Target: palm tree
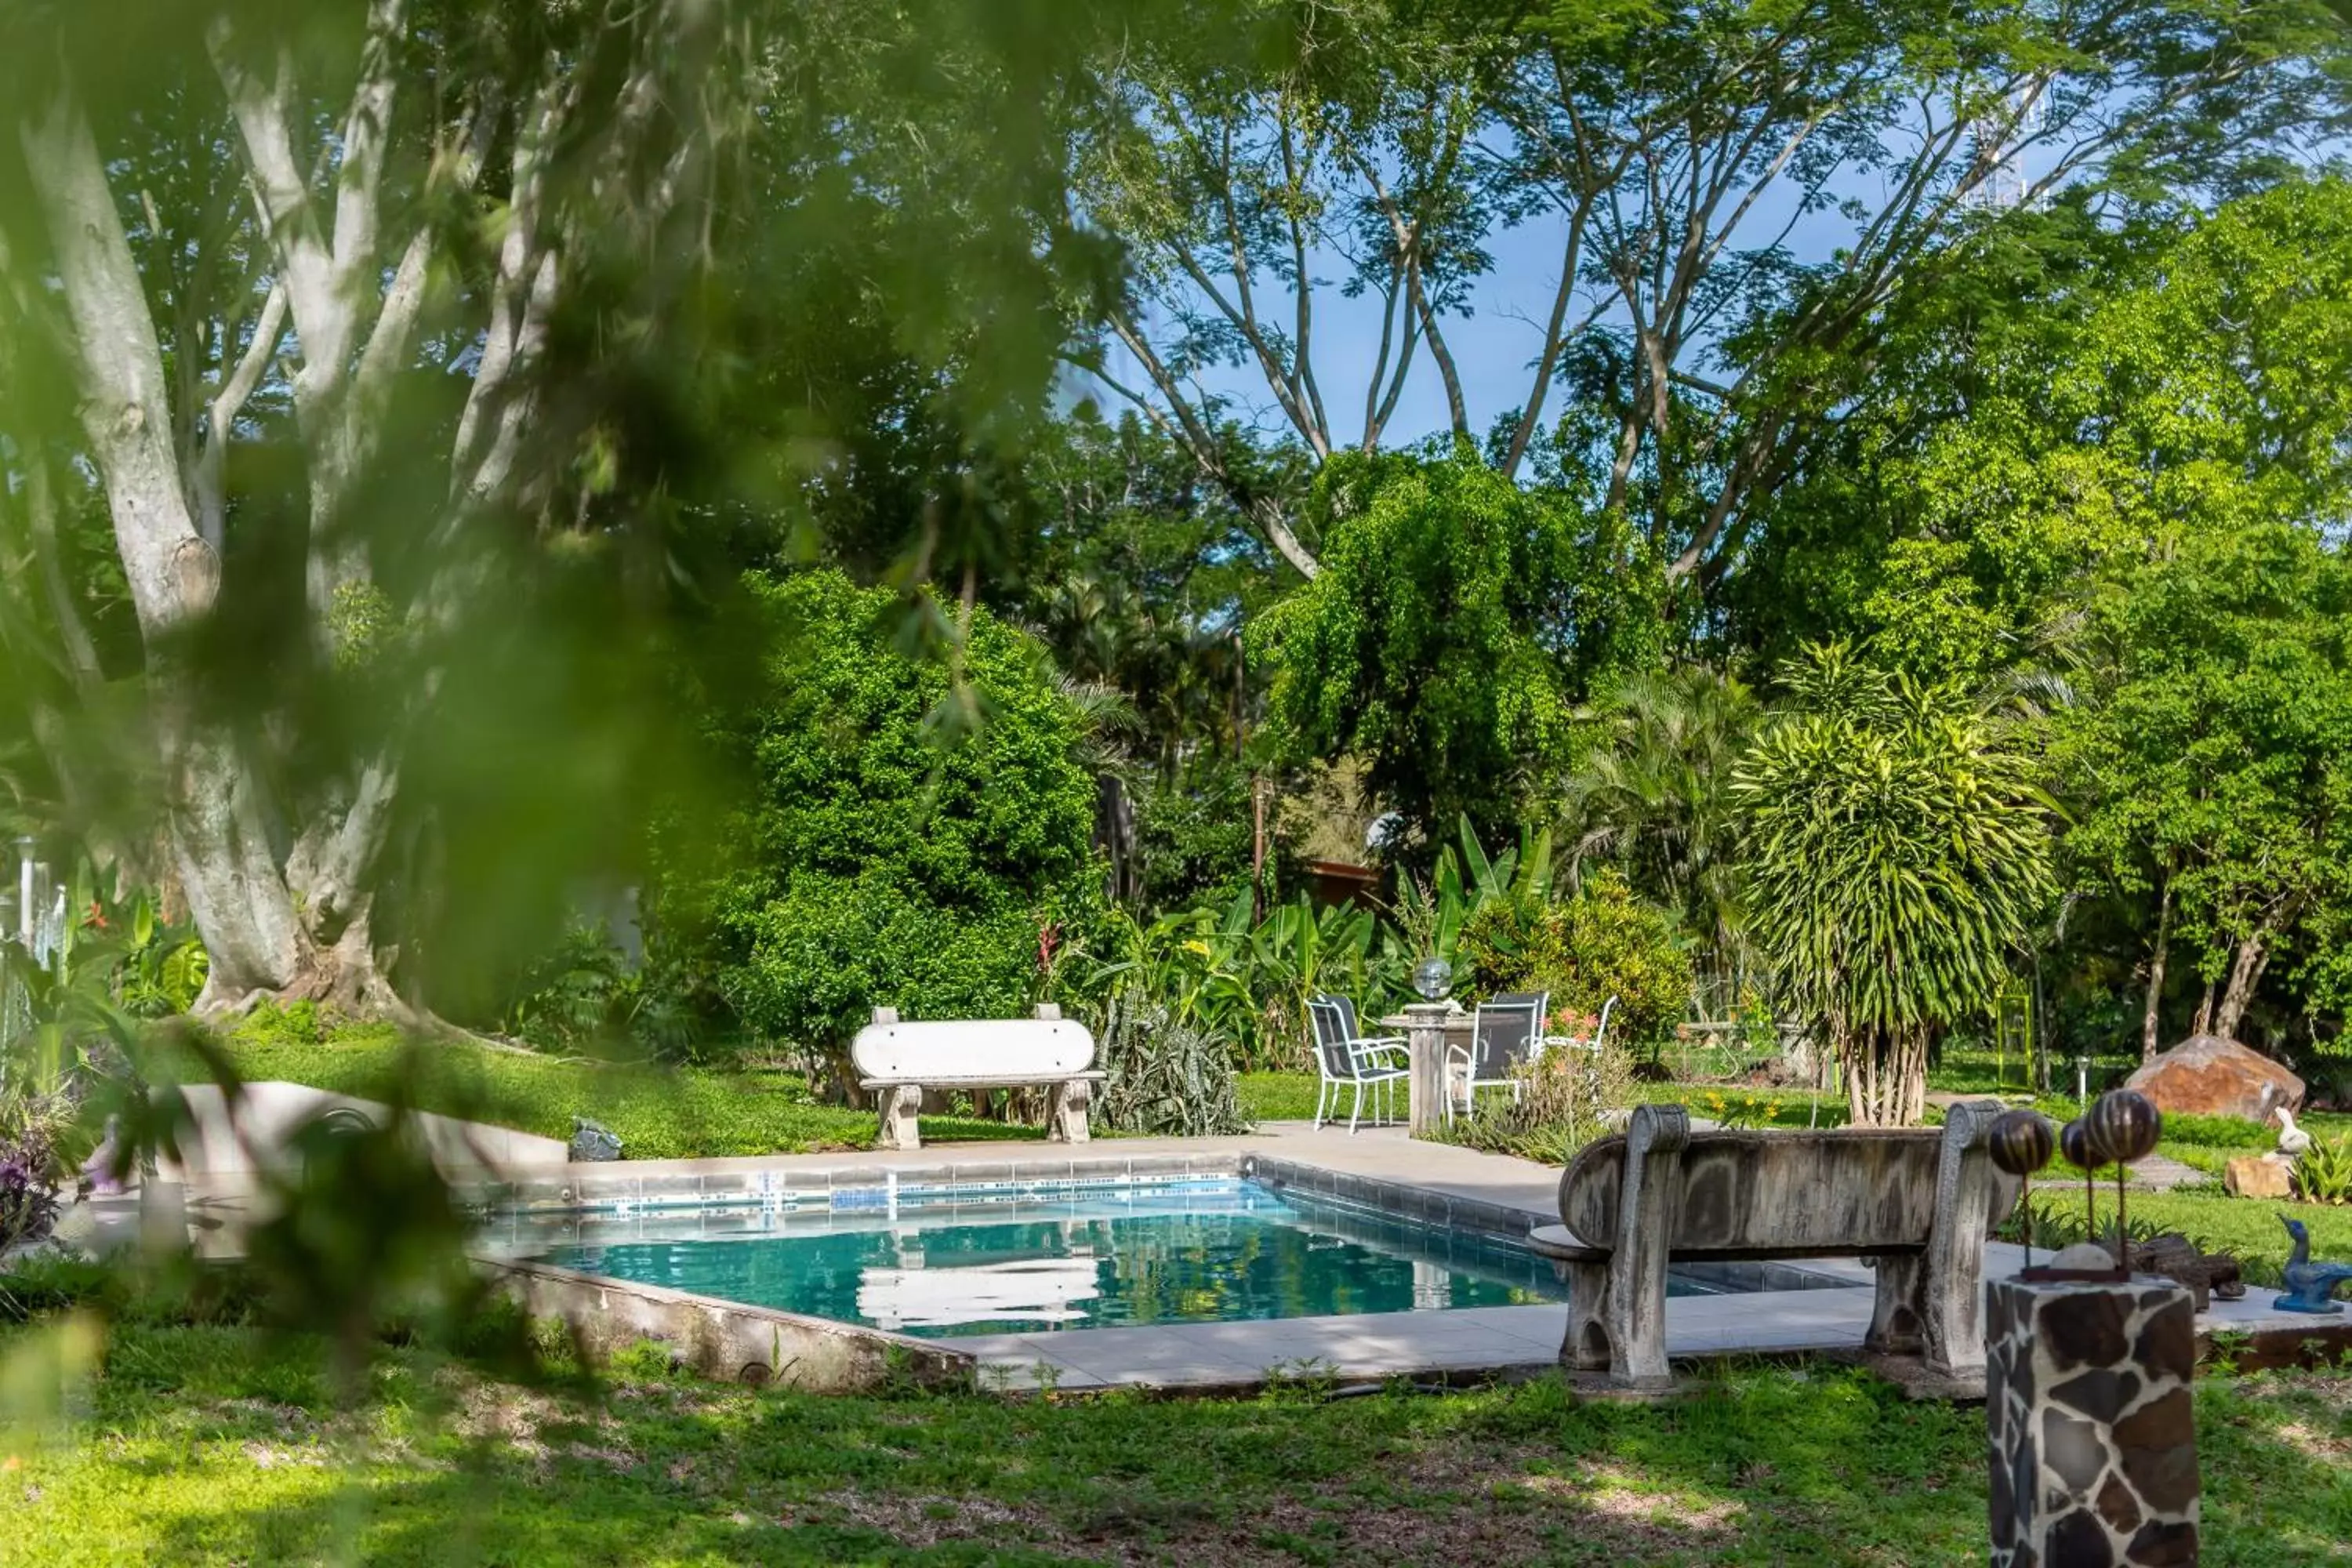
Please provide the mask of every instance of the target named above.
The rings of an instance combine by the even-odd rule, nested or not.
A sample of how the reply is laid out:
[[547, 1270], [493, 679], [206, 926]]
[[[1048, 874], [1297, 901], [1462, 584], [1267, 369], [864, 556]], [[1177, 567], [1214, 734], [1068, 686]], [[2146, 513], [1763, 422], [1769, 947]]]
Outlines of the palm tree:
[[2049, 802], [2035, 784], [2036, 759], [1967, 695], [1871, 668], [1843, 643], [1815, 648], [1790, 668], [1790, 707], [1765, 726], [1733, 773], [1731, 801], [1745, 816], [1750, 929], [1788, 996], [1822, 1024], [1847, 1073], [1850, 1108], [1857, 1125], [1907, 1125], [1922, 1118], [1927, 1049], [1939, 1032], [1987, 1012], [2008, 976], [2007, 960], [2054, 900]]
[[1570, 878], [1578, 880], [1588, 861], [1614, 861], [1633, 886], [1681, 916], [1692, 930], [1707, 934], [1719, 966], [1737, 973], [1746, 954], [1737, 820], [1727, 800], [1732, 772], [1761, 710], [1750, 689], [1735, 678], [1695, 666], [1675, 671], [1638, 673], [1616, 689], [1606, 738], [1565, 785], [1562, 811]]

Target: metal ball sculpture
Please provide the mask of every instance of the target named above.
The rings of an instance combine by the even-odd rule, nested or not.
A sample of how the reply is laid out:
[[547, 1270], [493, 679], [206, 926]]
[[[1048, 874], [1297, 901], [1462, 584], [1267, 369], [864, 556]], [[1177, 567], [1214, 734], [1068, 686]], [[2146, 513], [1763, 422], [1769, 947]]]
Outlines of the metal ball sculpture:
[[[2015, 1110], [1997, 1116], [1987, 1131], [1988, 1154], [1999, 1170], [2030, 1183], [2031, 1176], [2046, 1166], [2052, 1156], [2056, 1138], [2049, 1120], [2031, 1110]], [[2025, 1268], [2031, 1271], [2032, 1216], [2030, 1203], [2024, 1206]]]
[[2064, 1160], [2083, 1172], [2085, 1186], [2085, 1237], [2095, 1237], [2094, 1172], [2100, 1162], [2090, 1147], [2086, 1128], [2083, 1119], [2077, 1118], [2067, 1122], [2060, 1129], [2057, 1141], [2060, 1152]]
[[2126, 1227], [2126, 1166], [2152, 1153], [2161, 1135], [2162, 1117], [2151, 1100], [2137, 1091], [2118, 1089], [2101, 1095], [2083, 1119], [2085, 1145], [2100, 1163], [2116, 1164], [2117, 1196], [2115, 1252], [2117, 1268], [2127, 1273], [2129, 1239]]

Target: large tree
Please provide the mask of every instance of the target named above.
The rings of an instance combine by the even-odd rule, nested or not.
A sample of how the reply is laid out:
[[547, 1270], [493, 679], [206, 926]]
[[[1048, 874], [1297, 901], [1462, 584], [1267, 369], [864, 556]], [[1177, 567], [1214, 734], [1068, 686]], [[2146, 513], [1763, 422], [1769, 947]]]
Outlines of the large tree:
[[1874, 397], [1853, 488], [1877, 500], [1847, 541], [1843, 621], [1923, 677], [2018, 686], [2021, 672], [2055, 698], [2057, 753], [2076, 819], [2067, 837], [2079, 891], [2119, 902], [2142, 939], [2141, 1050], [2158, 1049], [2173, 952], [2185, 945], [2210, 984], [2198, 1024], [2236, 1030], [2273, 954], [2324, 907], [2341, 696], [2339, 554], [2330, 541], [2352, 499], [2352, 185], [2294, 180], [2084, 260], [2049, 295], [2009, 307], [2011, 319], [1947, 317], [1924, 322], [1897, 382]]
[[[493, 830], [484, 805], [541, 783], [606, 780], [659, 748], [604, 744], [532, 757], [522, 742], [605, 723], [614, 704], [596, 690], [675, 584], [680, 530], [824, 511], [845, 482], [844, 426], [889, 424], [905, 407], [839, 393], [852, 376], [787, 321], [866, 325], [928, 396], [951, 364], [961, 430], [1040, 395], [1078, 281], [1037, 238], [1058, 205], [1066, 100], [1091, 89], [1075, 56], [1136, 8], [1074, 26], [1028, 14], [833, 0], [813, 5], [670, 0], [621, 8], [541, 1], [349, 0], [328, 6], [218, 0], [195, 5], [16, 6], [0, 26], [8, 155], [0, 158], [0, 250], [14, 352], [0, 493], [26, 496], [33, 542], [95, 517], [100, 551], [33, 552], [87, 568], [11, 588], [78, 678], [111, 649], [155, 756], [172, 862], [213, 959], [207, 1008], [272, 995], [398, 1011], [384, 892], [393, 858], [411, 867], [411, 908], [449, 868], [526, 859], [578, 813], [515, 812]], [[628, 586], [583, 594], [579, 567], [608, 560]], [[571, 616], [574, 647], [536, 637], [547, 614]], [[909, 564], [917, 583], [954, 571], [933, 549]], [[452, 788], [428, 805], [416, 787], [426, 765]], [[85, 625], [94, 610], [130, 630], [110, 643]]]
[[[1543, 449], [1643, 529], [1672, 584], [1712, 585], [1744, 558], [1760, 503], [1794, 471], [1869, 368], [1888, 303], [1957, 237], [2065, 189], [2092, 189], [2116, 212], [2194, 200], [2315, 148], [2343, 113], [2327, 65], [2344, 49], [2342, 26], [2318, 0], [1964, 5], [1711, 0], [1665, 5], [1407, 6], [1373, 0], [1302, 7], [1270, 0], [1255, 14], [1287, 43], [1270, 69], [1261, 58], [1137, 50], [1114, 81], [1119, 110], [1089, 137], [1072, 220], [1116, 234], [1137, 258], [1133, 285], [1084, 363], [1186, 444], [1301, 574], [1319, 560], [1297, 493], [1271, 490], [1223, 458], [1236, 425], [1297, 444], [1314, 463], [1381, 445], [1409, 375], [1436, 375], [1456, 437], [1486, 436], [1507, 478]], [[1525, 398], [1491, 433], [1475, 432], [1447, 321], [1467, 311], [1503, 228], [1526, 222], [1558, 239], [1558, 267], [1527, 342]], [[1336, 291], [1380, 304], [1380, 347], [1360, 384], [1334, 384], [1318, 353], [1318, 319]], [[1229, 389], [1235, 380], [1263, 382], [1263, 418]]]

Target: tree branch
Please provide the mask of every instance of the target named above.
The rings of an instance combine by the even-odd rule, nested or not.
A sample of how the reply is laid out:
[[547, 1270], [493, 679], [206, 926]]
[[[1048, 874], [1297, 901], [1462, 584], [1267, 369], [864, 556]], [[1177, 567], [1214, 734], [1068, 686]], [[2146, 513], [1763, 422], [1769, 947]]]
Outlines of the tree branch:
[[82, 424], [107, 492], [118, 550], [139, 620], [152, 647], [187, 620], [209, 609], [218, 585], [218, 557], [194, 528], [176, 460], [162, 353], [145, 293], [89, 124], [62, 66], [43, 111], [23, 105], [19, 138], [37, 202], [46, 220], [61, 292], [73, 325]]
[[204, 446], [195, 455], [192, 480], [199, 533], [217, 551], [223, 545], [226, 516], [225, 467], [233, 425], [258, 386], [283, 338], [288, 311], [287, 292], [282, 283], [272, 283], [245, 348], [206, 407]]

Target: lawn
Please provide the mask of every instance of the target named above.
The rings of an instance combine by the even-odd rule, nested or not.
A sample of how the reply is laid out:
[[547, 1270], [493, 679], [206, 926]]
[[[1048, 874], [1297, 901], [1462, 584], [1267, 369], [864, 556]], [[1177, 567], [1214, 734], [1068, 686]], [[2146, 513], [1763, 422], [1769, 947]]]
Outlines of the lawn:
[[[2298, 1218], [2308, 1226], [2314, 1257], [2352, 1260], [2352, 1207], [2234, 1197], [2209, 1189], [2128, 1194], [2127, 1217], [2135, 1235], [2149, 1230], [2178, 1231], [2209, 1251], [2226, 1251], [2238, 1257], [2248, 1279], [2274, 1287], [2292, 1245], [2280, 1216]], [[2031, 1201], [2037, 1213], [2057, 1223], [2042, 1227], [2043, 1239], [2061, 1242], [2079, 1238], [2084, 1205], [2082, 1184], [2049, 1183], [2035, 1185]], [[2101, 1185], [2095, 1199], [2097, 1225], [2104, 1227], [2113, 1225], [2116, 1195], [2111, 1183]]]
[[[874, 1112], [814, 1103], [799, 1072], [605, 1063], [494, 1048], [460, 1041], [433, 1041], [412, 1047], [389, 1026], [348, 1026], [322, 1031], [269, 1017], [218, 1040], [229, 1061], [247, 1080], [286, 1080], [379, 1100], [405, 1095], [414, 1108], [569, 1139], [575, 1114], [603, 1122], [623, 1140], [626, 1156], [645, 1159], [787, 1153], [871, 1148], [877, 1130]], [[1039, 1138], [1044, 1129], [964, 1117], [923, 1117], [920, 1129], [926, 1141]], [[205, 1078], [201, 1064], [183, 1051], [166, 1062], [194, 1080]]]
[[[1982, 1563], [1985, 1495], [1980, 1411], [1910, 1401], [1853, 1369], [1744, 1370], [1670, 1405], [1578, 1402], [1555, 1380], [1464, 1393], [1330, 1399], [1309, 1383], [1244, 1401], [1156, 1402], [1135, 1396], [1011, 1401], [982, 1395], [825, 1399], [701, 1384], [667, 1374], [654, 1355], [626, 1357], [598, 1395], [530, 1391], [414, 1346], [386, 1352], [357, 1408], [337, 1408], [307, 1347], [238, 1327], [142, 1325], [117, 1330], [76, 1425], [40, 1440], [0, 1438], [0, 1562], [81, 1566], [358, 1561], [390, 1564], [1192, 1563], [1271, 1564], [1703, 1563], [1912, 1565]], [[2198, 1397], [2209, 1564], [2319, 1564], [2352, 1538], [2352, 1380], [2298, 1374], [2202, 1381]], [[26, 1331], [0, 1329], [0, 1365]]]

